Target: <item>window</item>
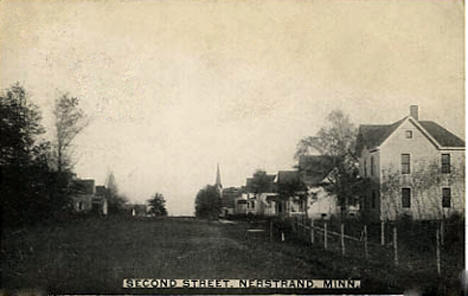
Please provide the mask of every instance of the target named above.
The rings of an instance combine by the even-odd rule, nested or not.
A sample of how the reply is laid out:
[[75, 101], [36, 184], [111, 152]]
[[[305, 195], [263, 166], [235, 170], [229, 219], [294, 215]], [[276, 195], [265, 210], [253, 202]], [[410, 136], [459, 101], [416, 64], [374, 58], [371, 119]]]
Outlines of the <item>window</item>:
[[374, 176], [374, 158], [372, 155], [370, 159], [371, 160], [371, 164], [370, 171], [371, 176]]
[[411, 139], [413, 136], [413, 132], [411, 130], [407, 130], [405, 133], [405, 137], [408, 139]]
[[378, 191], [374, 190], [373, 189], [372, 194], [371, 207], [375, 209], [376, 208], [377, 192]]
[[364, 160], [364, 177], [367, 177], [367, 162], [368, 161]]
[[254, 209], [255, 209], [255, 202], [253, 201], [251, 201], [251, 208]]
[[402, 174], [409, 174], [411, 170], [410, 169], [410, 154], [401, 154], [401, 160]]
[[442, 169], [442, 173], [448, 174], [449, 172], [450, 174], [450, 154], [443, 154], [441, 155]]
[[405, 208], [410, 208], [411, 206], [411, 189], [409, 188], [402, 188], [402, 207]]
[[442, 204], [443, 208], [450, 208], [451, 206], [451, 188], [443, 188], [442, 191]]

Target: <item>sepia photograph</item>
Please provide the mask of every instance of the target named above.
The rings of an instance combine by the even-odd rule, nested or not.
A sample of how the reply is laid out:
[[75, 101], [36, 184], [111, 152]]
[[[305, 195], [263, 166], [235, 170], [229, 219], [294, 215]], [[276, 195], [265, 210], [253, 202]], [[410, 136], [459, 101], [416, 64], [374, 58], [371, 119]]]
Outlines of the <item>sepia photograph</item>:
[[0, 0], [0, 115], [1, 295], [181, 295], [185, 294], [204, 295], [463, 295], [468, 292], [468, 279], [465, 270], [465, 6], [463, 0], [19, 0]]

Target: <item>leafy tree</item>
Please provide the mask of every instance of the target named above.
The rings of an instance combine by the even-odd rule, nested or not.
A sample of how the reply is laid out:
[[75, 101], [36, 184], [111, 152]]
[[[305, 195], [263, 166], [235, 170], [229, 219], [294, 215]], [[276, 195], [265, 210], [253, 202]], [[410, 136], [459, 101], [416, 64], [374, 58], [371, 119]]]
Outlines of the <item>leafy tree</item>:
[[215, 186], [207, 185], [206, 187], [200, 190], [197, 194], [195, 202], [195, 213], [197, 217], [202, 218], [213, 219], [217, 219], [221, 212], [222, 203], [220, 194]]
[[0, 97], [0, 117], [1, 119], [0, 124], [1, 138], [0, 145], [1, 153], [0, 166], [7, 166], [12, 165], [23, 166], [30, 164], [33, 159], [33, 153], [37, 137], [44, 133], [44, 129], [41, 124], [41, 115], [37, 106], [30, 102], [27, 94], [24, 88], [17, 83], [2, 93]]
[[155, 193], [153, 197], [150, 199], [148, 201], [150, 209], [149, 211], [150, 213], [155, 215], [156, 216], [167, 216], [167, 210], [165, 204], [166, 202], [164, 196], [160, 193]]
[[336, 195], [340, 206], [342, 215], [345, 215], [351, 200], [355, 199], [352, 192], [356, 192], [356, 184], [359, 183], [358, 177], [358, 163], [354, 152], [357, 134], [357, 130], [346, 114], [339, 110], [335, 110], [330, 113], [327, 118], [327, 125], [321, 128], [316, 136], [307, 137], [300, 140], [297, 146], [296, 159], [302, 155], [307, 155], [312, 148], [321, 154], [330, 157], [332, 168], [330, 175], [330, 184], [327, 188], [328, 191]]
[[251, 190], [256, 194], [263, 193], [271, 191], [272, 180], [271, 179], [264, 170], [256, 170], [256, 171], [253, 175], [252, 181], [251, 184]]
[[72, 142], [81, 131], [88, 125], [88, 121], [83, 111], [79, 107], [79, 100], [77, 97], [73, 97], [68, 94], [64, 94], [58, 98], [55, 102], [54, 114], [55, 118], [55, 137], [54, 154], [56, 162], [56, 168], [58, 172], [69, 170], [74, 166], [71, 159], [72, 155]]
[[0, 191], [3, 222], [7, 225], [17, 225], [39, 221], [43, 221], [50, 218], [61, 211], [67, 204], [67, 197], [59, 194], [57, 188], [67, 176], [60, 177], [50, 169], [49, 164], [51, 145], [47, 142], [39, 139], [45, 131], [40, 122], [41, 115], [37, 106], [30, 102], [28, 94], [21, 85], [16, 84], [0, 94], [0, 152]]

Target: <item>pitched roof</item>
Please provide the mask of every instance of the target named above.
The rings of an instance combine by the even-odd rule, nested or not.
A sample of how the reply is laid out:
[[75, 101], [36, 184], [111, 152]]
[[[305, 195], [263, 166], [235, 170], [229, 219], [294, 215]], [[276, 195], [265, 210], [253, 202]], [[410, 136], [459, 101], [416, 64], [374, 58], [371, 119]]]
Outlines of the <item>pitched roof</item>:
[[[386, 125], [360, 125], [359, 130], [356, 149], [359, 154], [364, 146], [371, 148], [378, 147], [399, 127], [401, 123], [409, 117], [404, 117], [404, 118], [392, 124]], [[417, 121], [427, 133], [431, 135], [438, 143], [441, 147], [464, 147], [465, 145], [464, 141], [438, 124], [432, 121]]]
[[108, 191], [108, 190], [105, 186], [99, 185], [95, 187], [96, 191], [96, 195], [101, 196], [106, 196]]
[[219, 163], [217, 165], [216, 177], [215, 186], [222, 187], [221, 180], [220, 172]]
[[300, 157], [298, 166], [300, 171], [306, 172], [301, 175], [302, 179], [306, 184], [311, 185], [317, 185], [321, 183], [330, 172], [334, 168], [332, 158], [328, 156], [322, 155], [314, 155], [310, 156], [304, 156]]
[[[364, 145], [370, 148], [376, 147], [382, 144], [400, 125], [407, 117], [406, 117], [392, 124], [384, 125], [359, 125], [358, 141], [358, 145], [357, 150], [360, 151]], [[359, 146], [362, 145], [362, 147]]]
[[[255, 191], [254, 177], [250, 177], [246, 179], [246, 183], [245, 190], [249, 192], [251, 192]], [[269, 189], [268, 187], [269, 192], [274, 190], [274, 181], [276, 177], [276, 175], [274, 174], [266, 174], [266, 180], [267, 180], [269, 184], [268, 185]]]
[[465, 147], [465, 142], [461, 139], [449, 131], [438, 124], [432, 121], [418, 121], [423, 127], [441, 146], [448, 147]]
[[94, 194], [94, 187], [95, 181], [92, 179], [82, 180], [84, 179], [77, 179], [72, 181], [72, 185], [71, 186], [73, 191], [79, 194]]
[[294, 170], [295, 171], [288, 170], [290, 171], [278, 171], [278, 175], [277, 182], [279, 184], [284, 184], [294, 182], [298, 180], [299, 179], [299, 175], [298, 171]]
[[222, 194], [222, 202], [223, 206], [228, 207], [234, 207], [234, 205], [235, 199], [242, 195], [242, 189], [237, 187], [231, 187], [223, 189]]

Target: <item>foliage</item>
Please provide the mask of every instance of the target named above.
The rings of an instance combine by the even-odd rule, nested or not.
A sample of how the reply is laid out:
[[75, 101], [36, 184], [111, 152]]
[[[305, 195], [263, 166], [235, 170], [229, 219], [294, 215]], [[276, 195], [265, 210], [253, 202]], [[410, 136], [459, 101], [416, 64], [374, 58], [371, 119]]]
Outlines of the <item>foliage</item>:
[[72, 155], [72, 142], [81, 131], [87, 126], [88, 122], [84, 113], [79, 107], [79, 100], [77, 97], [73, 97], [68, 94], [64, 94], [55, 101], [55, 107], [53, 113], [55, 117], [55, 133], [54, 154], [56, 169], [60, 172], [71, 169], [74, 166], [71, 159]]
[[207, 185], [206, 187], [200, 190], [197, 194], [195, 202], [195, 213], [197, 217], [202, 218], [213, 219], [217, 219], [221, 212], [222, 203], [220, 194], [215, 186]]
[[330, 157], [332, 169], [329, 176], [330, 185], [326, 187], [328, 191], [336, 195], [342, 210], [341, 212], [344, 216], [350, 202], [354, 200], [353, 192], [356, 192], [356, 184], [359, 183], [357, 161], [354, 150], [356, 142], [357, 130], [346, 114], [339, 110], [335, 110], [330, 113], [327, 118], [327, 125], [321, 128], [316, 136], [301, 139], [297, 145], [296, 158], [309, 153], [312, 148], [321, 154]]
[[278, 184], [278, 192], [281, 196], [288, 197], [296, 195], [299, 193], [308, 191], [307, 190], [307, 186], [302, 182], [300, 178], [297, 178]]
[[157, 216], [167, 216], [168, 213], [165, 204], [166, 202], [164, 196], [160, 193], [155, 193], [153, 197], [152, 198], [148, 200], [148, 203], [150, 208], [149, 212], [154, 215]]
[[256, 171], [253, 175], [252, 181], [250, 186], [253, 193], [257, 194], [259, 193], [263, 193], [271, 191], [271, 186], [272, 182], [270, 177], [269, 177], [265, 171], [261, 170], [256, 170]]
[[17, 83], [0, 94], [0, 135], [0, 170], [1, 178], [0, 194], [2, 198], [2, 218], [5, 225], [19, 225], [41, 221], [51, 218], [60, 213], [69, 205], [67, 189], [72, 174], [66, 173], [59, 173], [49, 168], [51, 147], [49, 142], [40, 140], [40, 136], [45, 132], [40, 122], [41, 116], [38, 107], [29, 101], [29, 97], [24, 88]]
[[44, 129], [40, 123], [41, 117], [38, 107], [30, 102], [27, 94], [23, 87], [18, 84], [14, 84], [11, 88], [6, 90], [1, 96], [0, 107], [0, 127], [1, 135], [0, 148], [1, 154], [0, 165], [5, 166], [11, 165], [24, 166], [30, 164], [34, 159], [34, 152], [39, 148], [36, 144], [37, 137], [44, 133]]

